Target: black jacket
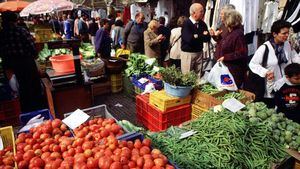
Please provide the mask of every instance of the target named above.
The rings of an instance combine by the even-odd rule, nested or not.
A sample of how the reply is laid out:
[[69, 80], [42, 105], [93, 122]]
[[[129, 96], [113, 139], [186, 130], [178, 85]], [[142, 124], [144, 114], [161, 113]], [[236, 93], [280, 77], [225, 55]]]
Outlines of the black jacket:
[[[199, 21], [198, 25], [199, 23], [198, 29], [196, 25], [194, 25], [190, 19], [187, 19], [184, 23], [182, 29], [181, 34], [182, 32], [181, 43], [181, 50], [185, 52], [189, 52], [193, 53], [197, 52], [201, 52], [203, 48], [203, 42], [208, 42], [210, 39], [211, 38], [208, 31], [207, 25], [202, 21]], [[203, 35], [204, 30], [205, 31], [207, 31], [208, 33], [207, 35]]]

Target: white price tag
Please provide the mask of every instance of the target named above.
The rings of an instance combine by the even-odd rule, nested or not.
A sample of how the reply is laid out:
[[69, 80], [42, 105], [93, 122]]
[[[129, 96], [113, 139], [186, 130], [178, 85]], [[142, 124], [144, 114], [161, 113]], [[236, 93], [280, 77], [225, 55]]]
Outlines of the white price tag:
[[146, 59], [145, 62], [145, 63], [149, 65], [153, 65], [153, 63], [157, 60], [154, 58], [148, 58], [150, 59]]
[[245, 107], [245, 105], [241, 103], [241, 102], [234, 98], [229, 98], [231, 99], [226, 99], [222, 104], [223, 107], [229, 110], [234, 113], [240, 110]]
[[149, 81], [148, 80], [147, 78], [142, 78], [138, 80], [139, 82], [143, 84]]
[[160, 70], [159, 67], [155, 66], [154, 65], [153, 69], [156, 73], [157, 72]]
[[181, 134], [181, 137], [180, 135], [179, 139], [183, 139], [193, 135], [198, 132], [196, 131], [191, 130], [191, 131], [186, 132]]
[[83, 110], [78, 109], [75, 111], [70, 115], [61, 121], [64, 123], [73, 130], [77, 127], [79, 126], [88, 120], [90, 116], [82, 111]]

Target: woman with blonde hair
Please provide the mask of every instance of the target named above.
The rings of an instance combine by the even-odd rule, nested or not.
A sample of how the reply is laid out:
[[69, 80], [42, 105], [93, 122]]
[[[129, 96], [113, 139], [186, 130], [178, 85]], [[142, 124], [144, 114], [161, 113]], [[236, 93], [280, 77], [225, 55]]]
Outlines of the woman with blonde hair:
[[159, 26], [159, 22], [156, 20], [151, 20], [148, 25], [148, 27], [146, 31], [144, 33], [144, 39], [145, 55], [152, 58], [157, 58], [158, 62], [161, 53], [160, 48], [160, 44], [165, 38], [162, 34], [158, 35], [157, 32]]
[[220, 56], [218, 60], [219, 61], [223, 61], [223, 62], [228, 68], [233, 77], [238, 88], [241, 88], [244, 82], [246, 74], [247, 68], [247, 61], [248, 51], [246, 42], [244, 36], [244, 30], [242, 24], [242, 17], [240, 13], [238, 11], [234, 10], [229, 10], [225, 12], [224, 13], [224, 22], [223, 22], [225, 26], [228, 30], [228, 33], [226, 37], [221, 40], [219, 48], [220, 52]]

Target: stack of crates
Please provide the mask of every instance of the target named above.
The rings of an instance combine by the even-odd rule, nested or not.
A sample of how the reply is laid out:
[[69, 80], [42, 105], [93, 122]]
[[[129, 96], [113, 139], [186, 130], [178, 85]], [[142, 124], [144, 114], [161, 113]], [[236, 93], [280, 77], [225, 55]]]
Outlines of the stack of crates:
[[167, 95], [165, 91], [161, 90], [162, 91], [156, 91], [148, 95], [137, 95], [136, 100], [137, 120], [150, 130], [153, 131], [159, 131], [164, 130], [171, 126], [178, 125], [182, 123], [191, 119], [191, 107], [190, 103], [191, 99], [191, 96], [187, 96], [186, 98], [180, 98]]
[[111, 74], [110, 77], [111, 85], [111, 89], [112, 93], [117, 93], [122, 91], [123, 89], [123, 78], [121, 73], [119, 74]]

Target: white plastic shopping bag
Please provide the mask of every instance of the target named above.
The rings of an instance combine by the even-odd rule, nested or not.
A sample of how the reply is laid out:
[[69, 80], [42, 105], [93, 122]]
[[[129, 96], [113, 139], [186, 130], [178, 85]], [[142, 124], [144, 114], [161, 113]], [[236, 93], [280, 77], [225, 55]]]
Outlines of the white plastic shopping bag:
[[233, 91], [239, 90], [238, 89], [236, 85], [233, 77], [228, 68], [221, 62], [217, 62], [213, 67], [210, 72], [207, 78], [208, 82], [212, 84], [214, 86], [220, 90], [223, 89]]

